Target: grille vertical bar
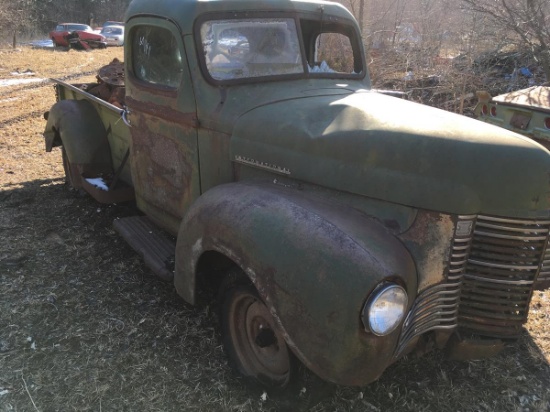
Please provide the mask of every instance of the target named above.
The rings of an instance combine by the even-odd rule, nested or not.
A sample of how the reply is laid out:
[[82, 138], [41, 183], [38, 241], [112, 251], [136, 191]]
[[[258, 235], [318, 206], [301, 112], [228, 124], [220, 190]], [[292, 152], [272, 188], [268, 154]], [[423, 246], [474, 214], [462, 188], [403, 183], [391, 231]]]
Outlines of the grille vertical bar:
[[543, 261], [541, 269], [537, 278], [537, 282], [542, 284], [543, 283], [550, 283], [550, 247], [549, 249], [548, 245], [543, 258]]

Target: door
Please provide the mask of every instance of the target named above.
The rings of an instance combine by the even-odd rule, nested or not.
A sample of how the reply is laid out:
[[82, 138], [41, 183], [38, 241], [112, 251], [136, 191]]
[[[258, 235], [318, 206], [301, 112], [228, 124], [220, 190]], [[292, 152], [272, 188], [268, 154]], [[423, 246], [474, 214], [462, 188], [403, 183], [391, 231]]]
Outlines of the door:
[[200, 194], [197, 130], [198, 125], [194, 96], [182, 38], [176, 26], [171, 21], [149, 17], [131, 19], [126, 26], [128, 33], [125, 54], [127, 63], [126, 84], [126, 100], [131, 126], [130, 163], [138, 207], [159, 225], [173, 234], [177, 233], [179, 223], [188, 207]]

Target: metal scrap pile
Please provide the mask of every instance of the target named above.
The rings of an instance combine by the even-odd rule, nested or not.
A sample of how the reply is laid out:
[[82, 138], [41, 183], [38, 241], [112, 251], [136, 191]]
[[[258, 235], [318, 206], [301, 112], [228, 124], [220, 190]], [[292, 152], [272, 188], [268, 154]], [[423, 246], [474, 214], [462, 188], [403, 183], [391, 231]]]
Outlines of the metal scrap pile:
[[472, 67], [474, 73], [480, 77], [483, 83], [483, 89], [489, 91], [492, 95], [496, 95], [517, 90], [544, 83], [545, 79], [543, 69], [529, 51], [510, 51], [506, 52], [498, 51], [484, 53], [478, 56], [474, 59]]
[[125, 75], [123, 62], [119, 61], [118, 59], [114, 59], [110, 64], [102, 67], [99, 71], [96, 84], [87, 84], [80, 87], [89, 93], [122, 109], [125, 104], [125, 89], [124, 85]]

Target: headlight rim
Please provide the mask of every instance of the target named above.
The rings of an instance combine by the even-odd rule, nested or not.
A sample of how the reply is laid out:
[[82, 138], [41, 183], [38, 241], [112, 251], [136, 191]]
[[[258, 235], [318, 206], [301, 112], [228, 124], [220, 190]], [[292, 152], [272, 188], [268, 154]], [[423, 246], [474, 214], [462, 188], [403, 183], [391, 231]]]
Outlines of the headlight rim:
[[[364, 304], [361, 314], [361, 320], [364, 327], [365, 331], [379, 337], [383, 337], [389, 335], [399, 328], [399, 327], [405, 320], [407, 316], [407, 311], [409, 303], [409, 297], [406, 288], [401, 284], [391, 281], [384, 281], [377, 286], [371, 293]], [[396, 288], [402, 291], [405, 299], [403, 306], [402, 313], [398, 321], [390, 328], [382, 333], [375, 331], [371, 324], [371, 310], [375, 302], [386, 292], [395, 288]]]

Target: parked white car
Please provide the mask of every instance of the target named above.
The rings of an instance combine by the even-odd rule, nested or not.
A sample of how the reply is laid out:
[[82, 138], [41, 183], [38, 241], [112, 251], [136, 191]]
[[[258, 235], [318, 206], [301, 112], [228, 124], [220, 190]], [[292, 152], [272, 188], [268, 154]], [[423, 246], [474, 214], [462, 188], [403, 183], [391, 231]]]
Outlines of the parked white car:
[[108, 26], [104, 26], [101, 31], [100, 34], [104, 36], [106, 40], [108, 46], [122, 46], [124, 43], [124, 26], [116, 25], [110, 25]]

